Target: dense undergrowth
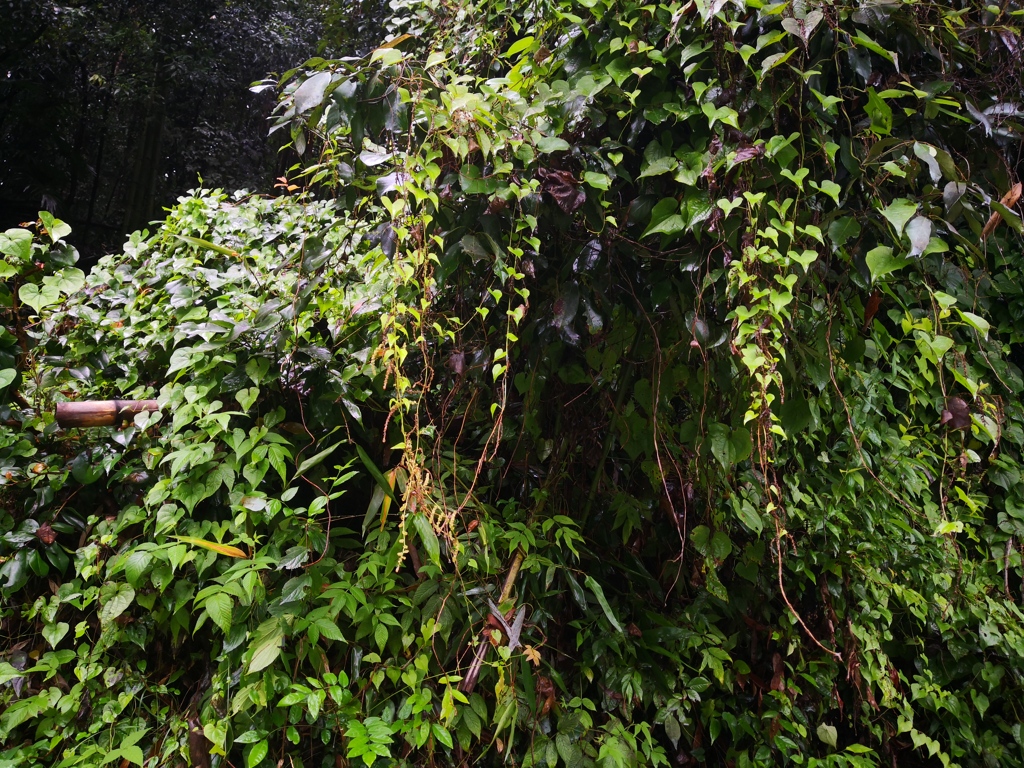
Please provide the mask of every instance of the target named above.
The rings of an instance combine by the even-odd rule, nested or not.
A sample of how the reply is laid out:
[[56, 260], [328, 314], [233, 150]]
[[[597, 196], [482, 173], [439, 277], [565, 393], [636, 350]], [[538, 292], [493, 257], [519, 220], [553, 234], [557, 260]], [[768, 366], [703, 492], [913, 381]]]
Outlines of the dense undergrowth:
[[[0, 342], [1, 621], [0, 766], [109, 764], [258, 766], [435, 765], [1022, 766], [1024, 668], [1021, 344], [1024, 337], [1018, 171], [1021, 70], [1017, 6], [682, 2], [645, 5], [621, 0], [520, 4], [486, 0], [468, 8], [405, 0], [393, 4], [392, 41], [361, 61], [312, 61], [284, 78], [276, 122], [307, 160], [276, 199], [202, 191], [181, 200], [154, 234], [140, 233], [86, 276], [76, 269], [65, 226], [51, 218], [1, 236], [5, 330]], [[163, 414], [141, 414], [123, 428], [60, 431], [51, 413], [58, 400], [159, 397]]]

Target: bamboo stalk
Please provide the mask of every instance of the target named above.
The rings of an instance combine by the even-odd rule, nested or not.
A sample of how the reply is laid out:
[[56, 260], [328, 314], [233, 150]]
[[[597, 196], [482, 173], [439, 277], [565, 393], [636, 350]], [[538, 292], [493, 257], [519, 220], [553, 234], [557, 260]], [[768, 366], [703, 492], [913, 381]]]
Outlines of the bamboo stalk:
[[56, 407], [56, 421], [61, 428], [112, 426], [132, 417], [137, 413], [159, 411], [159, 403], [155, 400], [134, 401], [130, 400], [104, 400], [58, 403]]
[[[481, 634], [479, 643], [476, 648], [473, 660], [467, 674], [460, 685], [460, 690], [466, 694], [471, 694], [475, 688], [483, 664], [490, 646], [488, 639], [488, 632], [485, 624], [485, 630]], [[523, 549], [517, 549], [498, 602], [498, 606], [507, 600], [510, 596], [524, 559]]]

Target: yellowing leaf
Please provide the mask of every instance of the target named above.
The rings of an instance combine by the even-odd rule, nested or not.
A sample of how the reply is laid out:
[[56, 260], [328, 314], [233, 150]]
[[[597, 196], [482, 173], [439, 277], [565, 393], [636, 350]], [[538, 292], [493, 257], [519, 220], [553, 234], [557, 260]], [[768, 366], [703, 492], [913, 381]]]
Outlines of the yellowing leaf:
[[172, 536], [173, 539], [207, 549], [227, 556], [246, 559], [248, 556], [244, 551], [236, 547], [208, 541], [197, 538], [181, 536]]

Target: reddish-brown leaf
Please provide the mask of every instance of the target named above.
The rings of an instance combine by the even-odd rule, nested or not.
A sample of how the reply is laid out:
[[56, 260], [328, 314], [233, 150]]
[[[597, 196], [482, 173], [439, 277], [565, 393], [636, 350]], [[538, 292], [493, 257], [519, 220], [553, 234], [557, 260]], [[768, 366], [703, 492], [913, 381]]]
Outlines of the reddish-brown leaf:
[[971, 413], [968, 405], [961, 397], [951, 397], [947, 399], [946, 408], [942, 411], [940, 423], [947, 426], [951, 429], [961, 430], [968, 428], [971, 424]]
[[863, 328], [866, 329], [870, 327], [872, 321], [880, 306], [882, 295], [878, 289], [875, 289], [869, 297], [866, 303], [864, 313], [864, 321]]
[[565, 213], [570, 214], [579, 209], [585, 201], [586, 195], [579, 187], [575, 179], [571, 173], [561, 170], [542, 169], [538, 169], [537, 176], [541, 181], [541, 190], [551, 196]]
[[[1021, 196], [1023, 187], [1021, 183], [1019, 182], [1012, 186], [1010, 190], [1002, 197], [1000, 202], [1008, 208], [1012, 207], [1017, 203]], [[987, 222], [982, 232], [982, 238], [985, 239], [994, 232], [1002, 218], [1000, 212], [993, 212]]]
[[36, 531], [35, 534], [40, 541], [44, 544], [49, 545], [53, 544], [57, 537], [55, 532], [48, 522], [44, 522]]

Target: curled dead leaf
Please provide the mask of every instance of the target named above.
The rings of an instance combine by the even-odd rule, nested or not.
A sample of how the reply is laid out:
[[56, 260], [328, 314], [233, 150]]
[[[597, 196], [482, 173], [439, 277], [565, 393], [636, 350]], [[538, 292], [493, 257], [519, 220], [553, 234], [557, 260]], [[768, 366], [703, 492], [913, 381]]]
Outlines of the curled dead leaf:
[[48, 522], [44, 522], [35, 532], [36, 537], [44, 544], [47, 545], [53, 544], [57, 537], [56, 533]]
[[587, 195], [579, 187], [578, 183], [571, 173], [563, 170], [550, 170], [542, 168], [537, 170], [537, 176], [541, 183], [541, 190], [551, 196], [565, 213], [570, 214], [579, 209], [585, 201]]
[[941, 415], [940, 424], [946, 425], [951, 429], [962, 430], [968, 428], [971, 424], [971, 415], [969, 406], [962, 398], [954, 396], [947, 399], [946, 406]]
[[[1024, 189], [1023, 183], [1018, 182], [1012, 186], [1010, 190], [1001, 198], [1000, 203], [1008, 208], [1013, 207], [1019, 200]], [[994, 232], [1002, 218], [1000, 213], [997, 211], [992, 213], [985, 226], [981, 235], [982, 239], [986, 239]]]

